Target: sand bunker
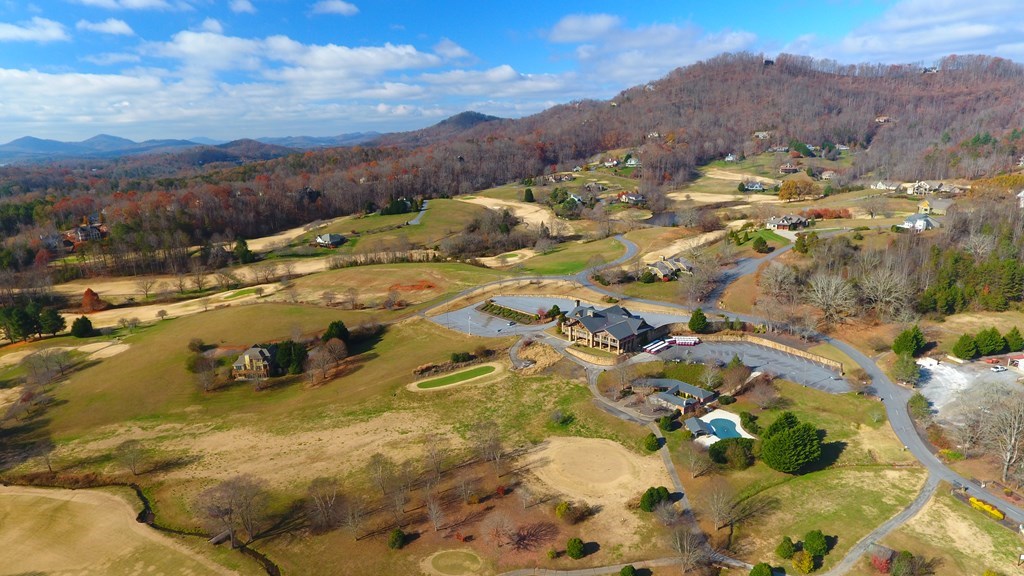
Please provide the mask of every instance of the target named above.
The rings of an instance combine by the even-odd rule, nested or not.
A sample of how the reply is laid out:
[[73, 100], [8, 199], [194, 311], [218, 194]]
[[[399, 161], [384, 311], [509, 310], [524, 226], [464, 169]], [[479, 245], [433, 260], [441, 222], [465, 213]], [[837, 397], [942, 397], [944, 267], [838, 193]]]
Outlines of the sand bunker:
[[704, 175], [710, 178], [739, 182], [744, 182], [755, 181], [773, 186], [781, 182], [775, 179], [728, 171], [716, 168], [710, 168], [705, 171]]
[[534, 249], [527, 248], [505, 253], [497, 256], [477, 258], [477, 261], [488, 267], [493, 268], [517, 264], [522, 262], [537, 255], [537, 253]]
[[677, 240], [660, 249], [645, 254], [641, 257], [643, 262], [652, 262], [660, 260], [663, 258], [670, 258], [686, 251], [706, 245], [716, 241], [722, 238], [726, 235], [726, 231], [715, 231], [702, 234], [694, 237]]
[[625, 542], [630, 546], [637, 538], [638, 518], [628, 509], [627, 504], [650, 486], [671, 486], [671, 482], [660, 459], [654, 456], [641, 456], [610, 440], [572, 437], [554, 437], [526, 456], [526, 463], [531, 477], [529, 481], [536, 486], [540, 493], [553, 492], [568, 498], [580, 499], [601, 506], [601, 511], [592, 519], [594, 533], [612, 533], [618, 535], [608, 540]]
[[508, 209], [516, 216], [528, 224], [530, 228], [535, 230], [539, 229], [542, 224], [546, 224], [553, 218], [553, 214], [545, 207], [534, 204], [516, 201], [512, 201], [483, 197], [474, 197], [469, 199], [463, 198], [459, 198], [460, 201], [479, 205], [496, 210], [504, 208]]

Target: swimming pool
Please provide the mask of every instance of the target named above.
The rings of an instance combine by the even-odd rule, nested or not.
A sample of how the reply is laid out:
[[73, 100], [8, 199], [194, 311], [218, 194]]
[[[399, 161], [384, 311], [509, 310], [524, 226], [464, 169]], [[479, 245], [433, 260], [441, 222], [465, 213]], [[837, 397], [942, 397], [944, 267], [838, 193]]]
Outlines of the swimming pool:
[[737, 431], [735, 422], [728, 419], [722, 418], [715, 418], [708, 422], [713, 429], [717, 437], [721, 439], [732, 438], [738, 438], [742, 435]]

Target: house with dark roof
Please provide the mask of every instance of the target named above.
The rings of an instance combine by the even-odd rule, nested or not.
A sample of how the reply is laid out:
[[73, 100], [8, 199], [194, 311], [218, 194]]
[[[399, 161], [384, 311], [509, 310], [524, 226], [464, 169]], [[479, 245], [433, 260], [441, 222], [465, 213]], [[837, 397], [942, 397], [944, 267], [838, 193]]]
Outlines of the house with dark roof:
[[316, 236], [315, 241], [316, 245], [321, 247], [334, 248], [339, 246], [345, 242], [344, 236], [340, 234], [329, 233], [327, 234], [321, 234]]
[[778, 216], [769, 218], [767, 222], [767, 228], [777, 230], [796, 230], [808, 226], [808, 219], [801, 216], [791, 214], [784, 216]]
[[695, 417], [687, 418], [684, 423], [685, 427], [692, 433], [693, 437], [708, 436], [713, 436], [715, 431], [705, 422]]
[[919, 212], [921, 214], [925, 214], [944, 215], [953, 204], [955, 202], [951, 199], [945, 199], [933, 198], [931, 199], [926, 199], [918, 204]]
[[572, 341], [591, 347], [618, 353], [634, 351], [649, 341], [654, 328], [641, 317], [618, 305], [599, 310], [592, 306], [582, 306], [577, 303], [576, 307], [567, 314], [567, 320], [562, 326], [562, 331]]
[[649, 378], [641, 380], [641, 385], [648, 386], [661, 390], [658, 394], [652, 396], [649, 402], [671, 409], [679, 408], [684, 412], [698, 405], [703, 405], [713, 400], [717, 396], [716, 392], [674, 379], [662, 378]]
[[259, 377], [266, 378], [271, 375], [273, 364], [273, 356], [272, 351], [268, 348], [254, 345], [241, 354], [232, 366], [232, 378], [237, 379], [250, 379]]
[[693, 266], [686, 260], [680, 257], [668, 258], [663, 258], [660, 260], [653, 262], [647, 264], [647, 269], [654, 273], [660, 280], [668, 280], [676, 278], [680, 273], [693, 274]]

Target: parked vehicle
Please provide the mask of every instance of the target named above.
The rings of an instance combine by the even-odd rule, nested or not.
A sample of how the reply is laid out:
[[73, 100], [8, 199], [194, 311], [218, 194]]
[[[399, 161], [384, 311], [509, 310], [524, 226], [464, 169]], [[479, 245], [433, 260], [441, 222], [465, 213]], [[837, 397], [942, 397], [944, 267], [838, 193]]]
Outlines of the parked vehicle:
[[993, 366], [989, 369], [993, 372], [1004, 372], [1008, 369], [1004, 366], [996, 365], [998, 366]]

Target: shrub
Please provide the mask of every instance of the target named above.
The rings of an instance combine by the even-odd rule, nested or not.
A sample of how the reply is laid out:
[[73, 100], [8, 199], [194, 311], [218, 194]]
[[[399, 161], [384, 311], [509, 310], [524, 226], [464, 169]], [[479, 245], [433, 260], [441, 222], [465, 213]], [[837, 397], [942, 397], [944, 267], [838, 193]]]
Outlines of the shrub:
[[646, 270], [638, 277], [638, 281], [642, 283], [653, 283], [657, 277], [652, 270]]
[[568, 513], [571, 508], [571, 503], [567, 501], [560, 501], [555, 507], [555, 514], [557, 518], [561, 519], [565, 517]]
[[571, 413], [565, 412], [559, 409], [555, 409], [551, 414], [550, 419], [552, 423], [558, 426], [567, 426], [574, 421], [574, 417]]
[[882, 574], [889, 574], [891, 567], [891, 559], [886, 557], [874, 556], [874, 554], [871, 558], [871, 563], [874, 569], [878, 572]]
[[328, 326], [327, 329], [321, 338], [322, 342], [326, 342], [333, 338], [336, 338], [347, 344], [349, 343], [350, 333], [343, 321], [339, 320], [331, 322]]
[[627, 565], [620, 568], [619, 576], [637, 576], [637, 571], [633, 565]]
[[931, 415], [931, 407], [929, 401], [920, 392], [916, 392], [910, 399], [908, 402], [908, 408], [910, 413], [915, 419], [922, 420], [929, 418]]
[[573, 559], [581, 559], [584, 555], [584, 542], [579, 538], [571, 538], [567, 541], [566, 548], [566, 555]]
[[747, 438], [730, 438], [723, 439], [711, 445], [708, 450], [708, 454], [712, 461], [716, 463], [726, 465], [734, 469], [745, 469], [753, 463], [753, 448], [754, 440]]
[[666, 487], [662, 486], [656, 488], [652, 487], [648, 488], [641, 497], [639, 506], [642, 511], [649, 512], [653, 512], [657, 505], [663, 502], [669, 501], [670, 497], [670, 493]]
[[661, 448], [660, 441], [657, 436], [653, 433], [649, 433], [644, 440], [644, 448], [651, 452], [655, 452]]
[[658, 423], [659, 429], [667, 432], [672, 430], [674, 426], [674, 422], [671, 416], [666, 415], [659, 418]]
[[547, 557], [550, 559], [557, 559], [560, 554], [558, 550], [554, 548], [552, 548], [547, 551]]
[[755, 252], [760, 253], [767, 253], [771, 250], [766, 240], [763, 237], [759, 236], [753, 240], [752, 246]]
[[202, 351], [204, 347], [204, 343], [202, 339], [196, 338], [191, 338], [188, 343], [187, 348], [190, 352], [197, 353]]
[[400, 549], [405, 545], [406, 535], [400, 528], [396, 528], [389, 533], [387, 544], [390, 549]]
[[721, 395], [718, 399], [719, 403], [723, 405], [728, 405], [732, 404], [736, 402], [735, 398], [729, 395]]
[[450, 357], [452, 363], [458, 363], [467, 362], [472, 360], [472, 355], [468, 352], [453, 352]]
[[813, 556], [804, 551], [799, 551], [793, 554], [792, 560], [794, 567], [800, 574], [808, 574], [814, 569], [814, 560]]
[[746, 411], [740, 412], [740, 419], [742, 427], [748, 432], [755, 435], [760, 433], [760, 426], [757, 422], [758, 417]]
[[776, 555], [785, 560], [791, 559], [796, 551], [795, 545], [789, 536], [785, 536], [775, 550]]
[[91, 321], [85, 316], [81, 316], [73, 321], [71, 331], [72, 336], [79, 338], [85, 338], [91, 336], [93, 333], [93, 327]]
[[974, 497], [970, 497], [969, 500], [970, 505], [974, 508], [985, 512], [997, 520], [1002, 520], [1006, 517], [1004, 513], [994, 506], [982, 500], [980, 500]]
[[803, 542], [803, 549], [811, 555], [814, 556], [822, 557], [826, 555], [828, 551], [827, 542], [823, 533], [819, 530], [812, 530], [805, 534]]
[[763, 562], [754, 566], [750, 572], [748, 576], [773, 576], [772, 567], [768, 564]]

